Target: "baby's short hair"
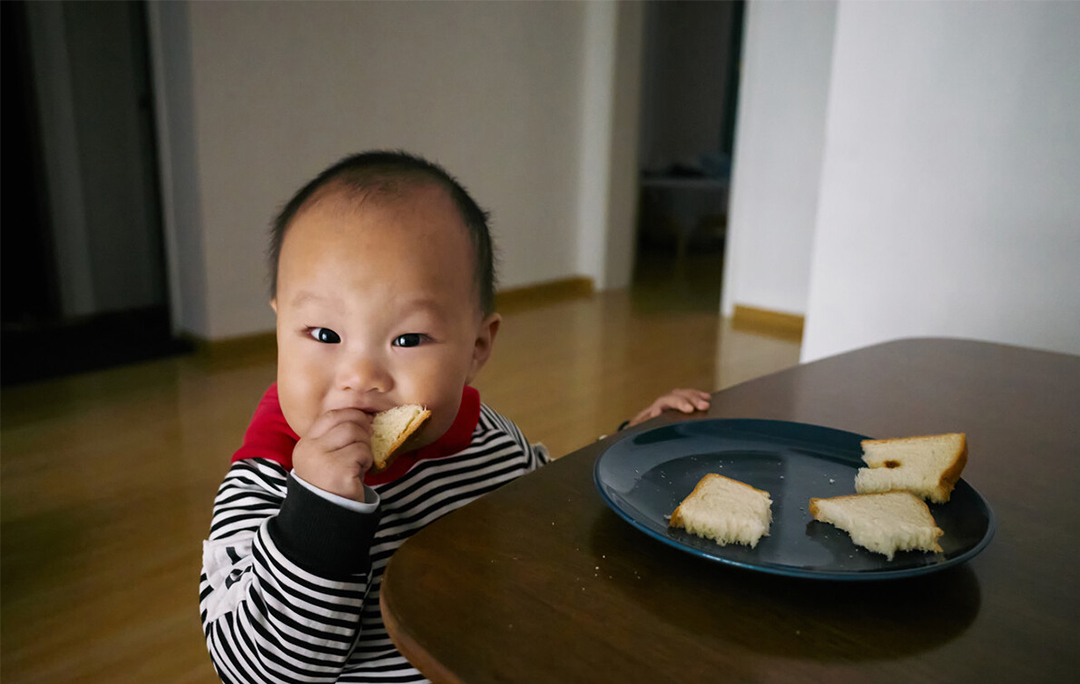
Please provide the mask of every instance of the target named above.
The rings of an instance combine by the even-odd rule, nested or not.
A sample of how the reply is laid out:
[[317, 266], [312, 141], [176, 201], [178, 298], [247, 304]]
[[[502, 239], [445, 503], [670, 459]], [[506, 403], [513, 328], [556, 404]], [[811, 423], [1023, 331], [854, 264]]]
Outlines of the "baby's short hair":
[[349, 155], [321, 173], [297, 192], [277, 215], [271, 227], [269, 255], [271, 296], [276, 297], [277, 276], [281, 249], [287, 229], [297, 214], [311, 202], [317, 200], [324, 189], [331, 195], [335, 190], [348, 195], [376, 195], [400, 196], [419, 185], [434, 183], [448, 193], [469, 233], [475, 257], [475, 277], [481, 309], [486, 316], [494, 312], [495, 284], [495, 260], [488, 222], [489, 215], [473, 199], [462, 185], [439, 165], [407, 152], [378, 150]]

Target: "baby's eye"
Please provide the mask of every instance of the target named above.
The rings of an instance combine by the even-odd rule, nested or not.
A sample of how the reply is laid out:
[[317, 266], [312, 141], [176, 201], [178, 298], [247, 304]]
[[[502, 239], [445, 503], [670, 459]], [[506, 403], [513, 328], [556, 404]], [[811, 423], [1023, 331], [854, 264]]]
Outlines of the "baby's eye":
[[313, 328], [309, 330], [309, 335], [321, 343], [332, 344], [337, 344], [341, 342], [340, 336], [335, 332], [327, 328]]
[[402, 347], [415, 347], [420, 345], [427, 339], [426, 335], [418, 333], [410, 333], [398, 336], [393, 341], [393, 346]]

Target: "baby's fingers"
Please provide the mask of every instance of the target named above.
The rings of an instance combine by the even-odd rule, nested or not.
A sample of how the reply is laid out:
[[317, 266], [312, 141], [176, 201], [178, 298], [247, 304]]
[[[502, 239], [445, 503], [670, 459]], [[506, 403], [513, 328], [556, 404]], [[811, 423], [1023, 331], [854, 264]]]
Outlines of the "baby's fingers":
[[[685, 412], [692, 412], [692, 410], [704, 411], [708, 409], [710, 405], [711, 395], [703, 391], [690, 389], [673, 390], [673, 394], [685, 400], [681, 409]], [[691, 411], [684, 408], [688, 405], [692, 406]]]
[[654, 406], [658, 405], [663, 409], [671, 409], [680, 411], [684, 413], [692, 413], [696, 411], [706, 411], [709, 407], [710, 395], [702, 391], [685, 389], [677, 389], [657, 400]]
[[686, 413], [692, 413], [697, 410], [693, 402], [688, 398], [680, 396], [668, 396], [657, 402], [663, 410], [674, 410]]
[[634, 426], [641, 423], [656, 417], [660, 415], [663, 409], [664, 408], [655, 403], [654, 404], [638, 413], [634, 418], [629, 421], [628, 426]]
[[320, 448], [327, 453], [335, 452], [358, 443], [368, 443], [370, 439], [370, 431], [368, 427], [354, 422], [342, 422], [332, 426], [317, 439]]
[[371, 422], [371, 416], [358, 409], [333, 409], [318, 416], [309, 429], [305, 437], [312, 440], [320, 439], [343, 424], [352, 424], [369, 429]]

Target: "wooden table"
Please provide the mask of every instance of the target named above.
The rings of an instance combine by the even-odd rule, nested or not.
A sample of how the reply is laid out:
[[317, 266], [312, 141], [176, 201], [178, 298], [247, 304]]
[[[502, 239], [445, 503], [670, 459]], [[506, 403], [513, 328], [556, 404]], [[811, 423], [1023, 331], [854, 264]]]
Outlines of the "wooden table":
[[[813, 423], [877, 437], [964, 431], [971, 454], [963, 477], [987, 499], [996, 515], [997, 533], [988, 547], [968, 564], [921, 577], [875, 582], [835, 582], [766, 575], [710, 562], [667, 546], [634, 529], [604, 505], [593, 484], [593, 464], [607, 441], [592, 444], [430, 525], [396, 552], [384, 577], [381, 596], [384, 617], [397, 647], [434, 682], [620, 682], [1001, 682], [1074, 681], [1080, 669], [1080, 357], [972, 341], [919, 339], [886, 343], [800, 366], [716, 393], [707, 418], [754, 417]], [[668, 414], [634, 431], [683, 419]]]

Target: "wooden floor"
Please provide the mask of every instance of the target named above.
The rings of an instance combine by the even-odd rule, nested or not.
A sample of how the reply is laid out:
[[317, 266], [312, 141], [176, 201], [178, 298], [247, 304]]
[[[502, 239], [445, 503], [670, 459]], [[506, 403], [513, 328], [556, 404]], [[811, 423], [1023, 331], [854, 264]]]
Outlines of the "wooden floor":
[[[2, 607], [0, 679], [7, 684], [48, 682], [131, 683], [217, 682], [203, 643], [196, 602], [202, 541], [207, 532], [213, 496], [259, 397], [275, 376], [273, 349], [258, 346], [183, 357], [3, 390], [0, 418]], [[494, 357], [477, 383], [484, 401], [516, 421], [532, 441], [544, 441], [558, 457], [605, 434], [666, 391], [679, 385], [714, 390], [797, 363], [799, 343], [733, 331], [719, 320], [715, 282], [708, 294], [689, 276], [659, 272], [650, 285], [506, 313]]]

